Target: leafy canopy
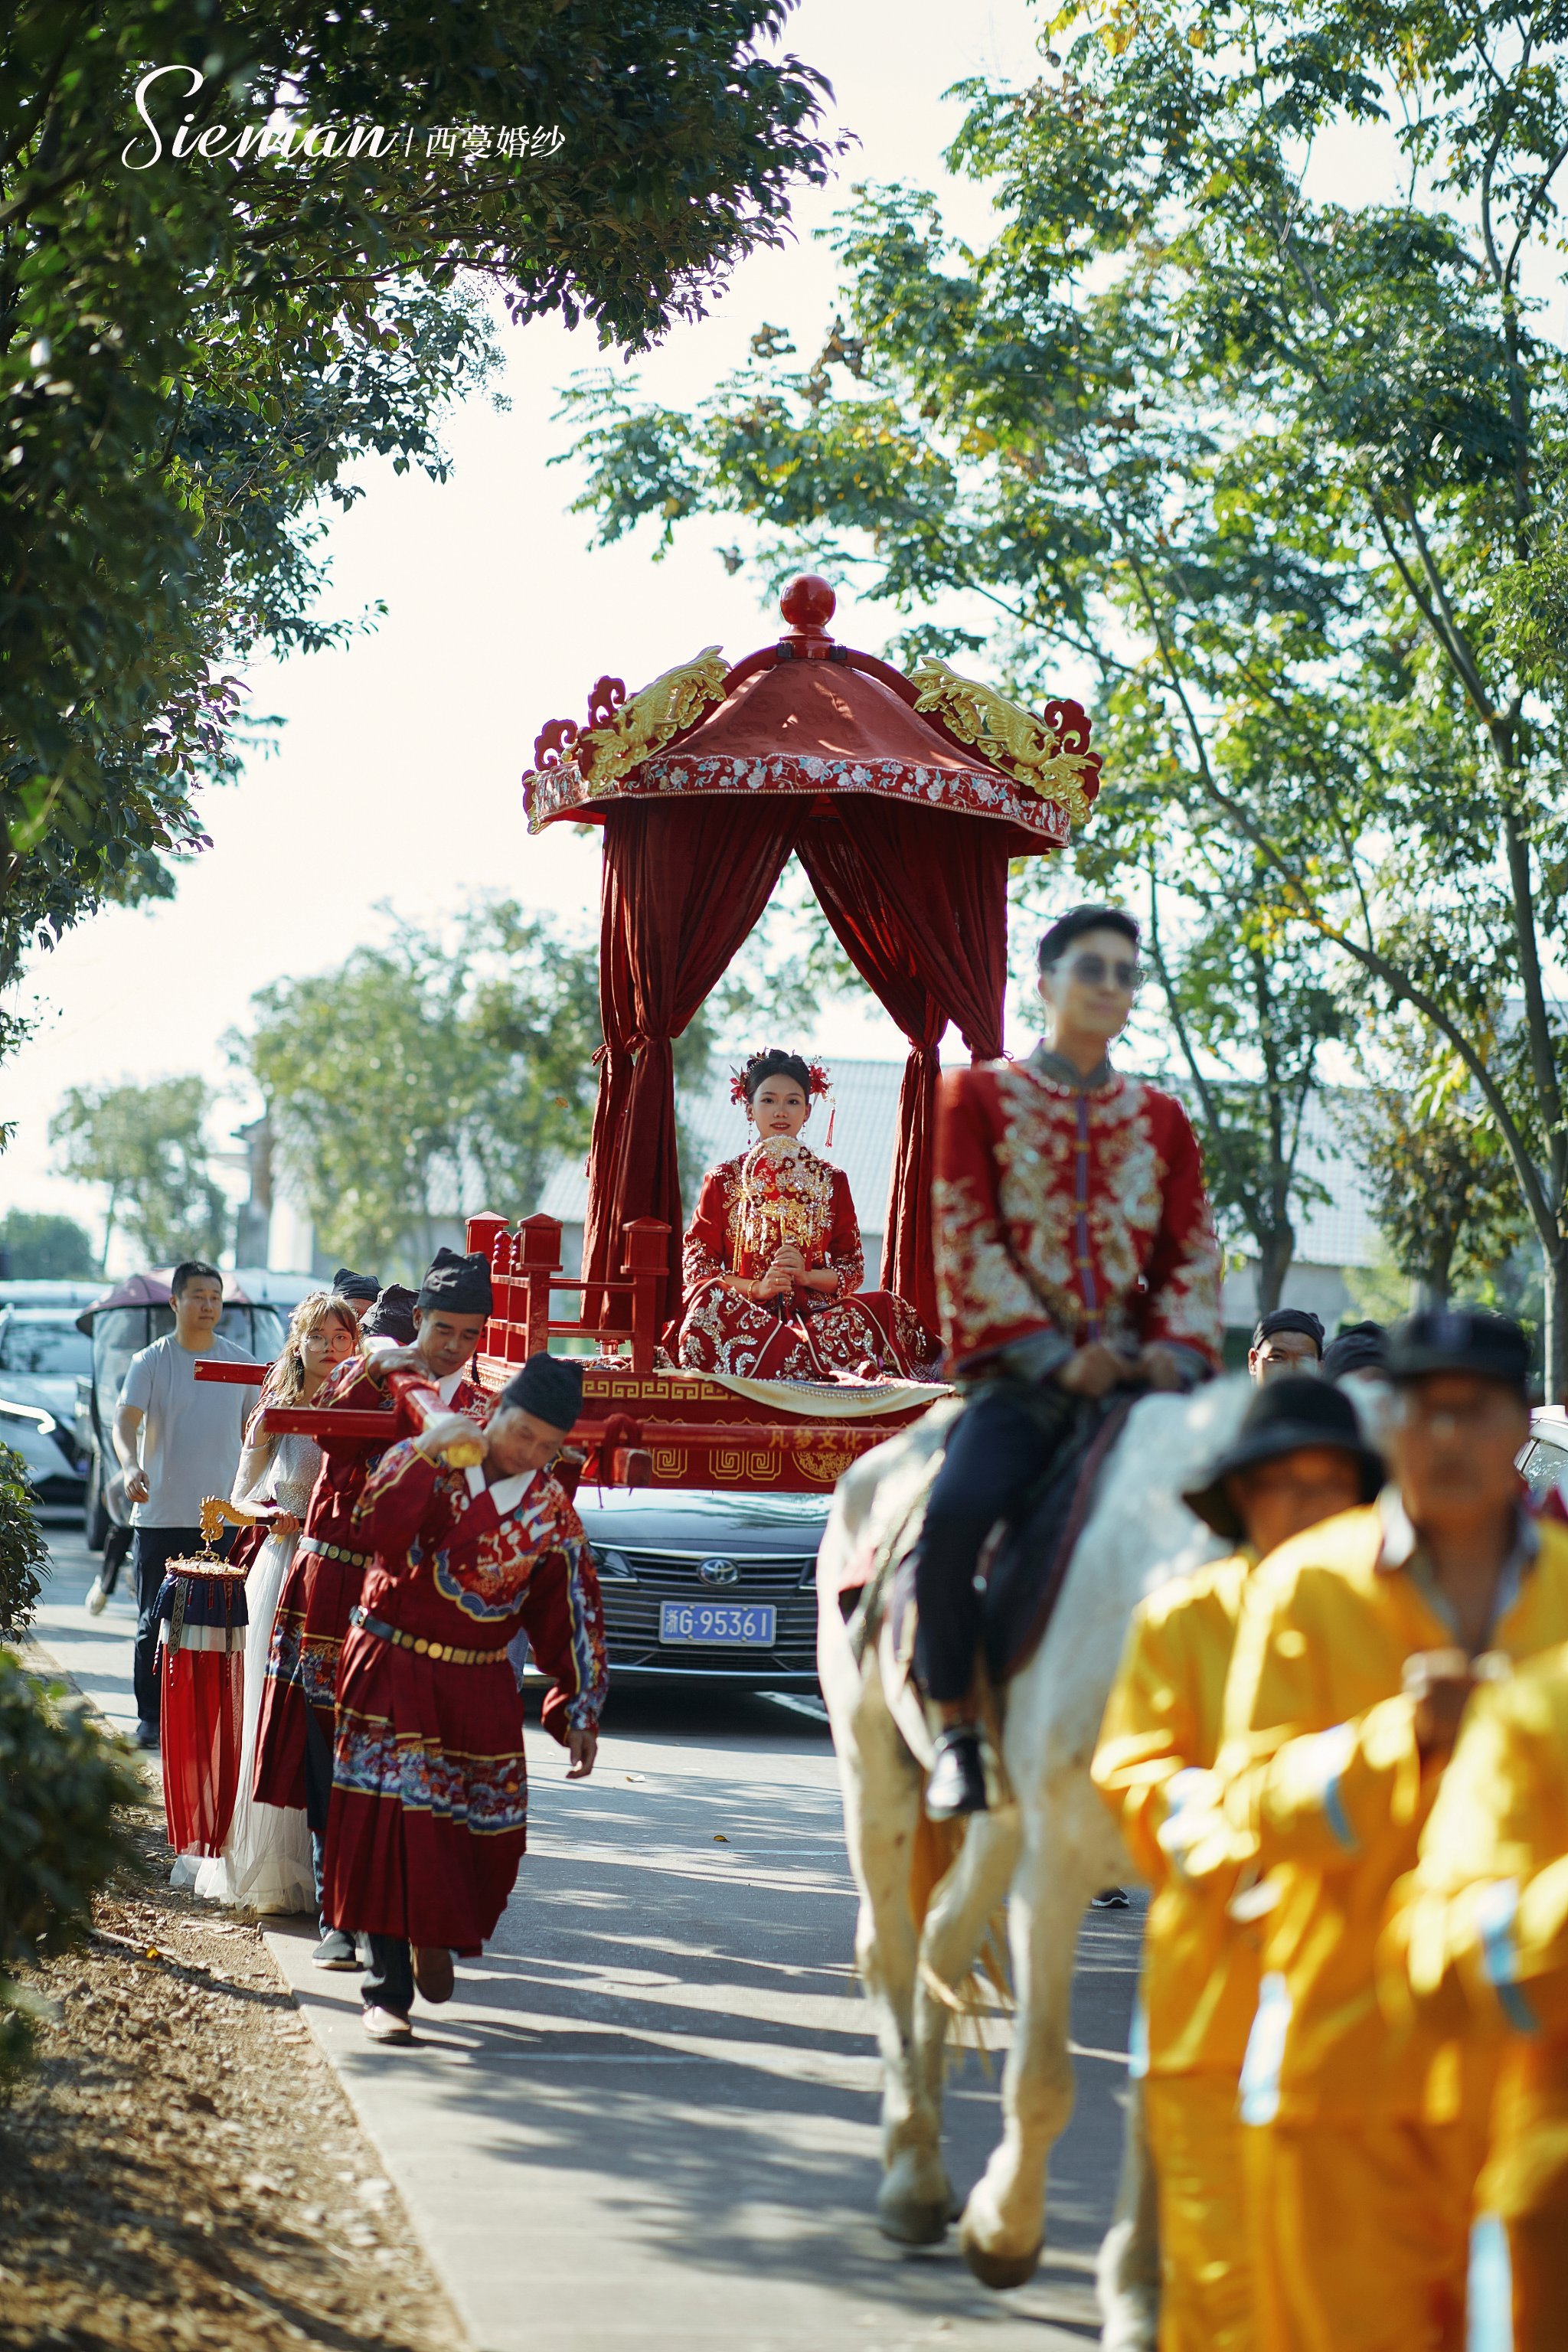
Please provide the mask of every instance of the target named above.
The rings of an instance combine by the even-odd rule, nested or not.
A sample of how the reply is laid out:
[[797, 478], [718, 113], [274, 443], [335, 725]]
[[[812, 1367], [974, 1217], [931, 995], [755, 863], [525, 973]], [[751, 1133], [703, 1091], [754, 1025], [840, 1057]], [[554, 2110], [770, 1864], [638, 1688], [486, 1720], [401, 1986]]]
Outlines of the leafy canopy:
[[[1213, 867], [1235, 879], [1225, 907], [1239, 941], [1303, 932], [1291, 1028], [1310, 1037], [1331, 991], [1420, 1014], [1458, 1057], [1500, 1137], [1546, 1265], [1552, 1393], [1568, 1382], [1568, 1324], [1555, 1289], [1568, 1265], [1564, 1036], [1541, 976], [1568, 893], [1561, 614], [1565, 353], [1542, 296], [1556, 280], [1562, 173], [1568, 161], [1568, 27], [1556, 5], [1298, 0], [1121, 0], [1057, 17], [1038, 77], [1021, 89], [973, 82], [950, 163], [994, 187], [997, 232], [979, 252], [955, 243], [923, 191], [864, 188], [837, 227], [844, 310], [809, 367], [777, 328], [757, 336], [752, 362], [686, 418], [591, 377], [570, 403], [601, 536], [709, 510], [750, 518], [761, 562], [848, 569], [913, 614], [941, 597], [953, 617], [910, 627], [904, 650], [980, 651], [1024, 694], [1058, 688], [1063, 662], [1091, 680], [1109, 777], [1085, 848], [1100, 871], [1154, 872], [1175, 902], [1174, 944], [1209, 936]], [[1352, 206], [1338, 198], [1332, 142], [1386, 155], [1383, 199]], [[1208, 1042], [1222, 1073], [1268, 1079], [1262, 1031], [1253, 1031], [1241, 1065], [1219, 1031]]]
[[[0, 24], [0, 376], [9, 422], [0, 457], [10, 520], [0, 600], [0, 985], [34, 937], [47, 940], [98, 903], [170, 888], [162, 858], [204, 846], [195, 788], [235, 772], [245, 737], [238, 665], [255, 646], [309, 649], [342, 632], [319, 615], [321, 501], [358, 496], [349, 468], [372, 453], [440, 477], [439, 408], [484, 382], [494, 363], [490, 300], [521, 321], [553, 311], [633, 349], [702, 310], [726, 268], [753, 247], [779, 241], [791, 184], [826, 176], [818, 76], [772, 47], [789, 0], [487, 0], [437, 13], [395, 0], [339, 11], [303, 1], [135, 0], [110, 9], [19, 0]], [[309, 157], [234, 152], [233, 133], [273, 117], [317, 147]], [[561, 133], [558, 150], [510, 157], [467, 136], [523, 126]], [[413, 132], [411, 152], [348, 152], [354, 126]], [[177, 68], [145, 100], [164, 144], [156, 162], [132, 99], [153, 67]], [[185, 116], [219, 152], [174, 154]], [[430, 128], [456, 130], [432, 154]]]
[[216, 1260], [228, 1240], [231, 1220], [226, 1196], [212, 1172], [205, 1128], [214, 1097], [204, 1079], [190, 1074], [141, 1086], [132, 1083], [68, 1088], [48, 1129], [62, 1172], [79, 1181], [102, 1185], [108, 1193], [101, 1263], [106, 1265], [112, 1234], [121, 1230], [147, 1266], [167, 1265], [189, 1256]]
[[13, 1280], [87, 1278], [99, 1270], [89, 1235], [76, 1220], [62, 1214], [12, 1209], [0, 1217], [0, 1257]]
[[591, 1117], [599, 1036], [596, 955], [564, 937], [553, 922], [502, 901], [471, 908], [447, 934], [399, 922], [388, 945], [359, 947], [333, 971], [275, 983], [256, 996], [254, 1029], [231, 1047], [266, 1100], [279, 1171], [309, 1212], [321, 1248], [406, 1276], [423, 1270], [446, 1223], [489, 1207], [531, 1209], [558, 1155], [584, 1147]]

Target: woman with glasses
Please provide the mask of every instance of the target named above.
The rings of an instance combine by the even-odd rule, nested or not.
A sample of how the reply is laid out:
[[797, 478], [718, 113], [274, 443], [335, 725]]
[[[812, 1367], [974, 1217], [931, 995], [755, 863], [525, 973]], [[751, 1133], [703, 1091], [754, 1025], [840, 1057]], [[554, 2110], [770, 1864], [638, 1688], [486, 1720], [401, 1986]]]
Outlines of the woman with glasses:
[[973, 1580], [982, 1548], [997, 1522], [1009, 1520], [1098, 1405], [1120, 1387], [1186, 1388], [1220, 1365], [1220, 1259], [1195, 1137], [1178, 1101], [1111, 1068], [1107, 1049], [1127, 1023], [1140, 982], [1138, 923], [1124, 909], [1084, 905], [1058, 919], [1040, 941], [1038, 985], [1047, 1032], [1029, 1058], [945, 1073], [939, 1101], [933, 1202], [939, 1292], [954, 1379], [968, 1397], [930, 1496], [917, 1557], [917, 1597], [926, 1689], [944, 1721], [926, 1801], [934, 1818], [984, 1810], [987, 1802], [973, 1692], [982, 1606]]

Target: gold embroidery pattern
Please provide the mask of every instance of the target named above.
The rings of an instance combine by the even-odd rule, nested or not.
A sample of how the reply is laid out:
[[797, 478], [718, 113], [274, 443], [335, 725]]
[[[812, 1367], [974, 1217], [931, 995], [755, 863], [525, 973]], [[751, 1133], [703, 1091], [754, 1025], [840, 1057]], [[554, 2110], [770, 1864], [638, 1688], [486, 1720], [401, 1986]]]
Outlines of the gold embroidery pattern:
[[[988, 1237], [989, 1218], [971, 1184], [940, 1180], [933, 1194], [941, 1242], [938, 1271], [944, 1317], [959, 1328], [976, 1320], [999, 1329], [1046, 1315], [1068, 1339], [1080, 1339], [1089, 1328], [1077, 1253], [1076, 1161], [1079, 1140], [1079, 1096], [1015, 1064], [996, 1068], [1004, 1126], [996, 1143], [997, 1191], [1005, 1243]], [[1167, 1169], [1154, 1140], [1148, 1088], [1115, 1077], [1088, 1097], [1089, 1182], [1085, 1207], [1088, 1245], [1098, 1293], [1097, 1316], [1103, 1338], [1135, 1339], [1134, 1311], [1163, 1221]], [[1220, 1345], [1218, 1245], [1206, 1213], [1159, 1293], [1159, 1316], [1166, 1332], [1217, 1352]]]

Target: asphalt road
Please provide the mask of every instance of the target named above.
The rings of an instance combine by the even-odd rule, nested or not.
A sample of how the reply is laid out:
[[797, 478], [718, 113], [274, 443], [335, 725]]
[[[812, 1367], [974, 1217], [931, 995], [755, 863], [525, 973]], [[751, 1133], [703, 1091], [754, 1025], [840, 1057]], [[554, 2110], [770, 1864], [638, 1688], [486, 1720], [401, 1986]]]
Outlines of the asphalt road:
[[[279, 1923], [271, 1948], [393, 2176], [478, 2348], [490, 2352], [586, 2352], [589, 2347], [745, 2352], [980, 2344], [1003, 2352], [1095, 2341], [1092, 2260], [1113, 2199], [1139, 1913], [1089, 1915], [1074, 1992], [1079, 2104], [1052, 2169], [1047, 2258], [1034, 2284], [1001, 2298], [973, 2284], [953, 2246], [910, 2254], [883, 2242], [869, 2218], [877, 2177], [877, 2061], [850, 1962], [855, 1901], [845, 1858], [831, 1743], [809, 1703], [658, 1692], [613, 1699], [594, 1779], [567, 1785], [563, 1754], [533, 1726], [528, 1735], [533, 1792], [530, 1853], [495, 1940], [480, 1962], [462, 1964], [452, 2005], [416, 2012], [417, 2047], [400, 2053], [371, 2049], [359, 2029], [355, 1979], [311, 1970], [308, 1922]], [[129, 1715], [129, 1597], [94, 1622], [80, 1606], [92, 1567], [78, 1536], [61, 1536], [38, 1638], [113, 1719]], [[996, 2078], [972, 2052], [956, 2065], [948, 2095], [948, 2165], [961, 2192], [982, 2170], [998, 2126]]]

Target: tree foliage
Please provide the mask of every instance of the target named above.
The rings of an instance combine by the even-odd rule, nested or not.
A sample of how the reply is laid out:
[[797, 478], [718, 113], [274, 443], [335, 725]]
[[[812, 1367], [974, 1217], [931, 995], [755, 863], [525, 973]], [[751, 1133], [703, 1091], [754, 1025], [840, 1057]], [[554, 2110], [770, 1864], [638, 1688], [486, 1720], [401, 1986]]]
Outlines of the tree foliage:
[[47, 1548], [37, 1522], [24, 1461], [12, 1448], [0, 1444], [0, 1643], [19, 1641], [31, 1622], [41, 1590], [40, 1572], [47, 1559]]
[[1345, 1098], [1342, 1124], [1396, 1266], [1418, 1286], [1423, 1304], [1445, 1305], [1456, 1287], [1494, 1304], [1499, 1274], [1521, 1242], [1524, 1223], [1516, 1181], [1494, 1123], [1487, 1116], [1458, 1055], [1420, 1024], [1407, 1024], [1384, 1048], [1376, 1080], [1360, 1099]]
[[[238, 663], [255, 645], [309, 649], [342, 632], [319, 615], [321, 501], [358, 496], [350, 467], [374, 452], [442, 476], [437, 411], [489, 373], [492, 299], [519, 321], [554, 312], [634, 349], [703, 308], [724, 268], [759, 244], [777, 243], [792, 183], [826, 176], [827, 152], [816, 131], [821, 80], [792, 57], [769, 52], [789, 0], [489, 0], [434, 15], [395, 0], [340, 11], [302, 0], [139, 0], [97, 11], [76, 0], [21, 0], [0, 18], [0, 377], [9, 418], [1, 460], [11, 521], [0, 621], [0, 983], [32, 938], [50, 939], [96, 903], [170, 887], [162, 858], [204, 845], [195, 788], [234, 772], [244, 738]], [[168, 68], [144, 100], [163, 143], [158, 155], [133, 103], [143, 76]], [[559, 135], [507, 156], [498, 141], [519, 125]], [[174, 152], [176, 132], [209, 151]], [[272, 152], [254, 136], [272, 120]]]
[[0, 1248], [13, 1280], [89, 1278], [99, 1270], [89, 1235], [77, 1221], [66, 1215], [12, 1209], [0, 1217]]
[[63, 1172], [79, 1181], [100, 1184], [107, 1192], [102, 1261], [105, 1265], [115, 1230], [122, 1232], [148, 1266], [166, 1265], [188, 1257], [216, 1259], [226, 1244], [231, 1219], [226, 1196], [212, 1172], [205, 1129], [212, 1105], [211, 1088], [193, 1074], [139, 1086], [132, 1083], [68, 1089], [48, 1129]]
[[320, 1245], [353, 1262], [416, 1273], [433, 1253], [437, 1225], [491, 1206], [508, 1214], [531, 1210], [558, 1155], [585, 1147], [596, 1076], [594, 1056], [599, 1044], [596, 957], [589, 946], [567, 939], [553, 922], [503, 901], [473, 908], [446, 934], [400, 921], [387, 945], [357, 948], [334, 971], [277, 982], [256, 996], [254, 1028], [233, 1049], [266, 1100], [280, 1170], [310, 1213]]
[[120, 1869], [136, 1864], [136, 1850], [122, 1811], [143, 1796], [135, 1765], [125, 1750], [96, 1729], [81, 1700], [68, 1696], [62, 1685], [41, 1685], [5, 1650], [0, 1648], [0, 2096], [29, 2054], [42, 2003], [27, 1979], [39, 1962], [68, 1949], [87, 1930], [93, 1895]]
[[[1237, 929], [1296, 927], [1329, 952], [1307, 980], [1420, 1014], [1458, 1056], [1501, 1139], [1546, 1268], [1551, 1392], [1568, 1386], [1566, 1048], [1542, 973], [1568, 893], [1562, 614], [1565, 353], [1540, 293], [1555, 278], [1561, 176], [1568, 158], [1568, 36], [1554, 9], [1506, 0], [1462, 9], [1449, 0], [1257, 0], [1240, 11], [1192, 0], [1064, 10], [1037, 78], [1021, 89], [973, 83], [951, 164], [994, 187], [1001, 220], [983, 250], [958, 246], [919, 189], [863, 189], [839, 226], [844, 313], [809, 368], [776, 329], [758, 337], [751, 364], [686, 418], [590, 379], [574, 403], [601, 535], [706, 510], [752, 517], [763, 562], [847, 566], [910, 611], [961, 591], [955, 625], [913, 626], [903, 643], [956, 655], [981, 649], [1026, 694], [1050, 690], [1065, 658], [1093, 681], [1110, 782], [1090, 832], [1154, 840], [1162, 880], [1189, 894], [1209, 840], [1245, 884]], [[1347, 206], [1315, 155], [1334, 137], [1355, 137], [1389, 159], [1384, 200]]]
[[[602, 1044], [597, 946], [510, 900], [481, 900], [442, 929], [395, 919], [387, 944], [357, 948], [337, 969], [259, 991], [249, 1033], [229, 1039], [231, 1055], [266, 1100], [279, 1171], [310, 1216], [318, 1245], [348, 1260], [410, 1275], [421, 1271], [447, 1224], [488, 1208], [511, 1218], [532, 1213], [555, 1166], [587, 1150]], [[792, 1026], [814, 1009], [822, 982], [793, 959], [773, 920], [675, 1043], [677, 1084], [689, 1089], [705, 1080], [716, 1043], [761, 1022]], [[683, 1181], [695, 1172], [682, 1135]]]

